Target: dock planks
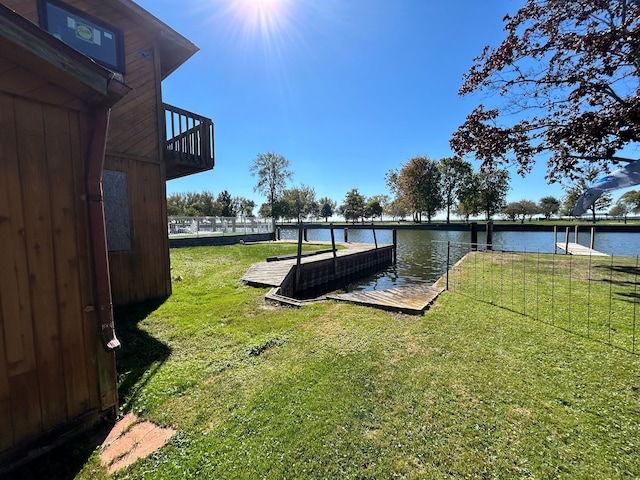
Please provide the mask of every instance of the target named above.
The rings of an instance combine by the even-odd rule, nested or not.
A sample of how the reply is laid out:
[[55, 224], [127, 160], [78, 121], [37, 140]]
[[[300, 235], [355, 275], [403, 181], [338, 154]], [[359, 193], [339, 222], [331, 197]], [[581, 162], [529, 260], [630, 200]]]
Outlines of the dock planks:
[[411, 314], [419, 314], [427, 310], [443, 290], [432, 285], [420, 285], [422, 286], [399, 287], [391, 289], [326, 295], [326, 298], [361, 305]]
[[[295, 267], [297, 260], [293, 258], [291, 259], [276, 261], [267, 261], [254, 264], [249, 268], [241, 280], [252, 286], [280, 287], [283, 282], [291, 270]], [[342, 243], [345, 248], [336, 251], [336, 258], [344, 257], [375, 248], [369, 244], [353, 243]], [[310, 255], [301, 257], [301, 264], [307, 264], [333, 258], [333, 251], [327, 251], [327, 252]]]
[[[411, 314], [421, 314], [431, 305], [443, 290], [432, 285], [421, 285], [409, 287], [398, 287], [393, 289], [339, 294], [335, 293], [320, 297], [329, 299]], [[260, 262], [252, 265], [242, 277], [242, 281], [252, 286], [267, 287], [275, 287], [267, 294], [267, 298], [289, 304], [298, 306], [304, 303], [295, 299], [283, 296], [279, 293], [280, 287], [296, 266], [296, 259], [278, 261]], [[351, 244], [343, 244], [346, 248], [336, 252], [337, 257], [344, 257], [368, 250], [374, 250], [373, 246], [369, 244]], [[334, 253], [329, 252], [301, 258], [301, 264], [308, 264], [332, 258]]]
[[569, 254], [573, 255], [588, 256], [610, 256], [605, 253], [601, 252], [595, 250], [577, 243], [573, 243], [557, 242], [556, 245], [559, 249], [564, 250]]

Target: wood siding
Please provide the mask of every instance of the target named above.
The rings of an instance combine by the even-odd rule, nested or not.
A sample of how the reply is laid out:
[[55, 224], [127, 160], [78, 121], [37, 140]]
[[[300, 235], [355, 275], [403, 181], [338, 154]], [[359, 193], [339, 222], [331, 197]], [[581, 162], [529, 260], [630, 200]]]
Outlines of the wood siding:
[[111, 251], [109, 256], [113, 302], [118, 306], [140, 302], [147, 299], [165, 296], [170, 293], [169, 254], [165, 202], [157, 201], [165, 196], [162, 165], [107, 155], [105, 165], [106, 169], [126, 172], [129, 197], [129, 222], [131, 230], [132, 249], [124, 251]]
[[[128, 251], [109, 252], [112, 293], [114, 305], [121, 306], [170, 295], [171, 291], [166, 214], [166, 171], [162, 156], [160, 131], [164, 124], [158, 49], [152, 32], [148, 31], [130, 17], [126, 16], [103, 0], [65, 0], [66, 4], [85, 12], [123, 31], [124, 36], [125, 62], [124, 83], [133, 88], [111, 111], [105, 168], [127, 173], [128, 184], [132, 248]], [[39, 22], [36, 0], [0, 0], [0, 1], [35, 23]]]
[[[8, 93], [0, 87], [0, 249], [3, 253], [0, 278], [0, 426], [0, 451], [89, 412], [98, 412], [116, 405], [117, 399], [114, 355], [105, 353], [100, 346], [97, 318], [87, 307], [95, 304], [90, 258], [86, 196], [86, 165], [93, 122], [90, 113], [38, 102]], [[9, 70], [0, 75], [0, 82], [8, 83]], [[61, 93], [52, 96], [55, 100], [64, 97]]]

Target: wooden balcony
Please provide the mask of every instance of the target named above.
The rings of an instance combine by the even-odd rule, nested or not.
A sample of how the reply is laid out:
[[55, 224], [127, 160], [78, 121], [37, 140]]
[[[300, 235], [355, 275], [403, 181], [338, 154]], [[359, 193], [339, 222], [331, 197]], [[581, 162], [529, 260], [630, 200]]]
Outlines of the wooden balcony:
[[214, 165], [214, 129], [212, 120], [164, 103], [166, 138], [164, 153], [166, 165], [167, 180], [178, 178], [212, 169]]

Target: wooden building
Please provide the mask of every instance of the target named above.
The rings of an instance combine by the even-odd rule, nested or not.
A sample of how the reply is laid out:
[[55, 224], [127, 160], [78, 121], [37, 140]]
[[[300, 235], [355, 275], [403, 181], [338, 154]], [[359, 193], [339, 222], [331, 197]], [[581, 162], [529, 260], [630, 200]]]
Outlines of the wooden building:
[[39, 442], [49, 442], [63, 432], [117, 410], [117, 391], [114, 350], [119, 344], [114, 330], [113, 307], [171, 295], [166, 209], [166, 180], [213, 168], [213, 126], [211, 120], [162, 103], [161, 81], [198, 50], [193, 44], [130, 0], [0, 0], [0, 249], [2, 257], [0, 264], [0, 473], [9, 460]]

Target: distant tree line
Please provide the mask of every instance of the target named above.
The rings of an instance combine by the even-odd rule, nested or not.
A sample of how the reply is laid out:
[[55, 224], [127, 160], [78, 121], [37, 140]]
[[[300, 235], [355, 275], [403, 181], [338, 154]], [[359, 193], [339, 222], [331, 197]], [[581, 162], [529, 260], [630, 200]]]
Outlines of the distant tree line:
[[207, 191], [200, 193], [176, 193], [172, 194], [167, 197], [167, 214], [170, 216], [204, 216], [227, 217], [235, 217], [239, 215], [250, 217], [253, 216], [253, 209], [256, 207], [255, 202], [244, 197], [232, 197], [229, 192], [225, 190], [216, 196]]
[[[595, 167], [585, 169], [583, 176], [565, 188], [565, 196], [561, 199], [548, 195], [537, 201], [525, 199], [513, 202], [506, 202], [510, 176], [506, 170], [483, 171], [475, 172], [469, 162], [455, 157], [433, 160], [425, 156], [417, 156], [410, 159], [398, 169], [389, 170], [385, 176], [385, 182], [392, 196], [382, 194], [366, 197], [356, 187], [347, 192], [340, 204], [327, 196], [318, 199], [314, 188], [304, 184], [287, 189], [287, 184], [293, 176], [287, 158], [274, 153], [258, 154], [251, 168], [251, 174], [259, 178], [254, 190], [265, 196], [267, 201], [258, 208], [257, 216], [288, 222], [312, 221], [342, 216], [347, 223], [387, 218], [399, 221], [411, 217], [414, 222], [431, 221], [443, 211], [449, 224], [452, 214], [467, 222], [472, 217], [484, 217], [487, 221], [497, 215], [509, 221], [530, 221], [535, 217], [550, 218], [555, 215], [569, 216], [578, 198], [603, 172]], [[169, 216], [217, 216], [221, 217], [254, 216], [255, 202], [242, 196], [233, 197], [226, 189], [215, 196], [211, 192], [171, 194], [167, 199], [167, 210]], [[609, 212], [610, 215], [626, 219], [629, 213], [640, 213], [640, 192], [632, 191], [625, 193]], [[594, 222], [597, 212], [605, 211], [613, 205], [611, 194], [605, 194], [598, 199], [590, 209]]]

